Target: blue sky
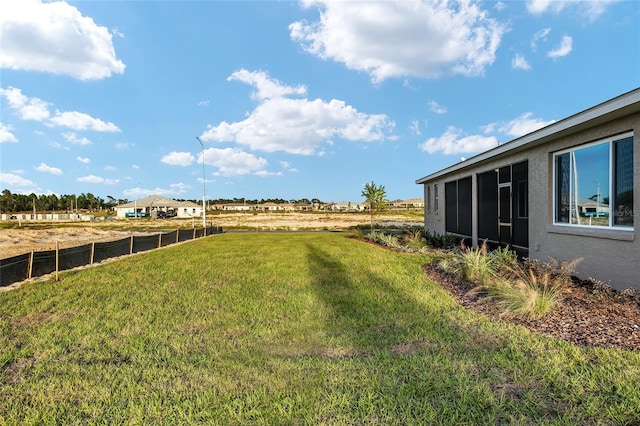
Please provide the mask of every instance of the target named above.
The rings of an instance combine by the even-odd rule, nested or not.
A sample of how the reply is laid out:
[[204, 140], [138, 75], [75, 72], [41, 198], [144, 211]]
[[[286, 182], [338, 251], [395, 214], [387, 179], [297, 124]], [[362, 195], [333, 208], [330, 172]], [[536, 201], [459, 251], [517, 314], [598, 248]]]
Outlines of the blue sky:
[[439, 169], [588, 108], [640, 86], [640, 4], [636, 1], [504, 1], [500, 2], [284, 1], [75, 1], [3, 0], [0, 6], [0, 188], [16, 193], [59, 194], [91, 193], [95, 196], [134, 199], [154, 193], [173, 198], [201, 199], [203, 191], [202, 148], [196, 136], [204, 143], [206, 198], [318, 198], [324, 201], [360, 201], [365, 182], [384, 185], [389, 199], [422, 197], [422, 189], [415, 180]]

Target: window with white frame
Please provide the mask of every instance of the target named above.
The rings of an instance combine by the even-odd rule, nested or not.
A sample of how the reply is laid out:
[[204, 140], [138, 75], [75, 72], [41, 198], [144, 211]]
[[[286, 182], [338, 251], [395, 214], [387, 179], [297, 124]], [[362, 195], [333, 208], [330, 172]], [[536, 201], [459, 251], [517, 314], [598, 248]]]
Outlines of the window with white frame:
[[431, 211], [431, 186], [429, 185], [428, 184], [426, 189], [427, 191], [426, 195], [427, 203], [427, 212], [430, 213]]
[[438, 184], [435, 184], [434, 187], [434, 213], [437, 214], [438, 214], [439, 204], [439, 199]]
[[634, 163], [633, 158], [633, 134], [630, 133], [571, 148], [554, 154], [554, 224], [593, 227], [613, 227], [633, 230], [635, 212], [633, 204]]

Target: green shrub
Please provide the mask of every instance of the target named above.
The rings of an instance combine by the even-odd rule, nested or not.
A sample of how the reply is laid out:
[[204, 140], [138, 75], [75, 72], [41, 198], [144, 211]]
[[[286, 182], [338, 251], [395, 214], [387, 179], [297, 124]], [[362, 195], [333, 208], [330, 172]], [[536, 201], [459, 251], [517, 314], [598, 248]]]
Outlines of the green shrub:
[[455, 274], [460, 278], [481, 285], [485, 284], [487, 280], [495, 276], [495, 271], [492, 265], [492, 258], [487, 255], [487, 246], [485, 241], [480, 247], [472, 248], [466, 247], [463, 243], [451, 258], [444, 259], [439, 262], [439, 268]]
[[420, 250], [424, 248], [427, 244], [426, 240], [423, 236], [423, 231], [419, 229], [415, 229], [406, 233], [402, 238], [403, 242], [407, 247], [411, 249]]
[[430, 233], [429, 231], [425, 231], [423, 236], [427, 244], [433, 247], [447, 250], [454, 248], [458, 245], [458, 237], [450, 234], [444, 234]]
[[508, 272], [511, 268], [515, 267], [518, 263], [518, 258], [517, 253], [509, 248], [509, 246], [504, 247], [500, 247], [490, 252], [491, 262], [496, 270], [500, 273]]

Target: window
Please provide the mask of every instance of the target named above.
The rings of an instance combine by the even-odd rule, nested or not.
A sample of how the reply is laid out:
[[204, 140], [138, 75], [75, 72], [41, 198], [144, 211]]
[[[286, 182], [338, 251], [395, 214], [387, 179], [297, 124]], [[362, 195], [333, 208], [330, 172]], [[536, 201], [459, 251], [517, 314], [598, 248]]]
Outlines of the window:
[[554, 154], [554, 223], [561, 224], [594, 227], [617, 227], [632, 228], [635, 213], [633, 207], [633, 135], [627, 134], [621, 136], [573, 148]]
[[427, 212], [430, 213], [431, 211], [431, 187], [429, 184], [427, 187], [426, 199], [427, 197]]
[[438, 186], [436, 183], [434, 186], [434, 213], [437, 214], [438, 214], [439, 205], [438, 204], [438, 200], [439, 196], [438, 191]]
[[526, 180], [522, 180], [517, 182], [517, 210], [519, 219], [523, 219], [528, 218], [528, 186]]

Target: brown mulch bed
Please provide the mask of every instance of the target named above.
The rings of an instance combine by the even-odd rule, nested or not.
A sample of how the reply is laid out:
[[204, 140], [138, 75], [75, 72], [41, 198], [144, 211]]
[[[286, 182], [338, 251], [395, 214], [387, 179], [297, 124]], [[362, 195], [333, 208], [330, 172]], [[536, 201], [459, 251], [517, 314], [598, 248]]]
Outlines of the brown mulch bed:
[[423, 268], [428, 277], [438, 283], [446, 290], [464, 307], [483, 314], [491, 318], [523, 326], [535, 332], [550, 336], [586, 347], [621, 348], [640, 352], [640, 298], [626, 295], [602, 287], [588, 281], [573, 280], [573, 284], [566, 289], [562, 303], [554, 308], [549, 314], [537, 319], [529, 319], [506, 316], [493, 304], [475, 292], [469, 292], [475, 286], [439, 269], [436, 265], [426, 264]]

